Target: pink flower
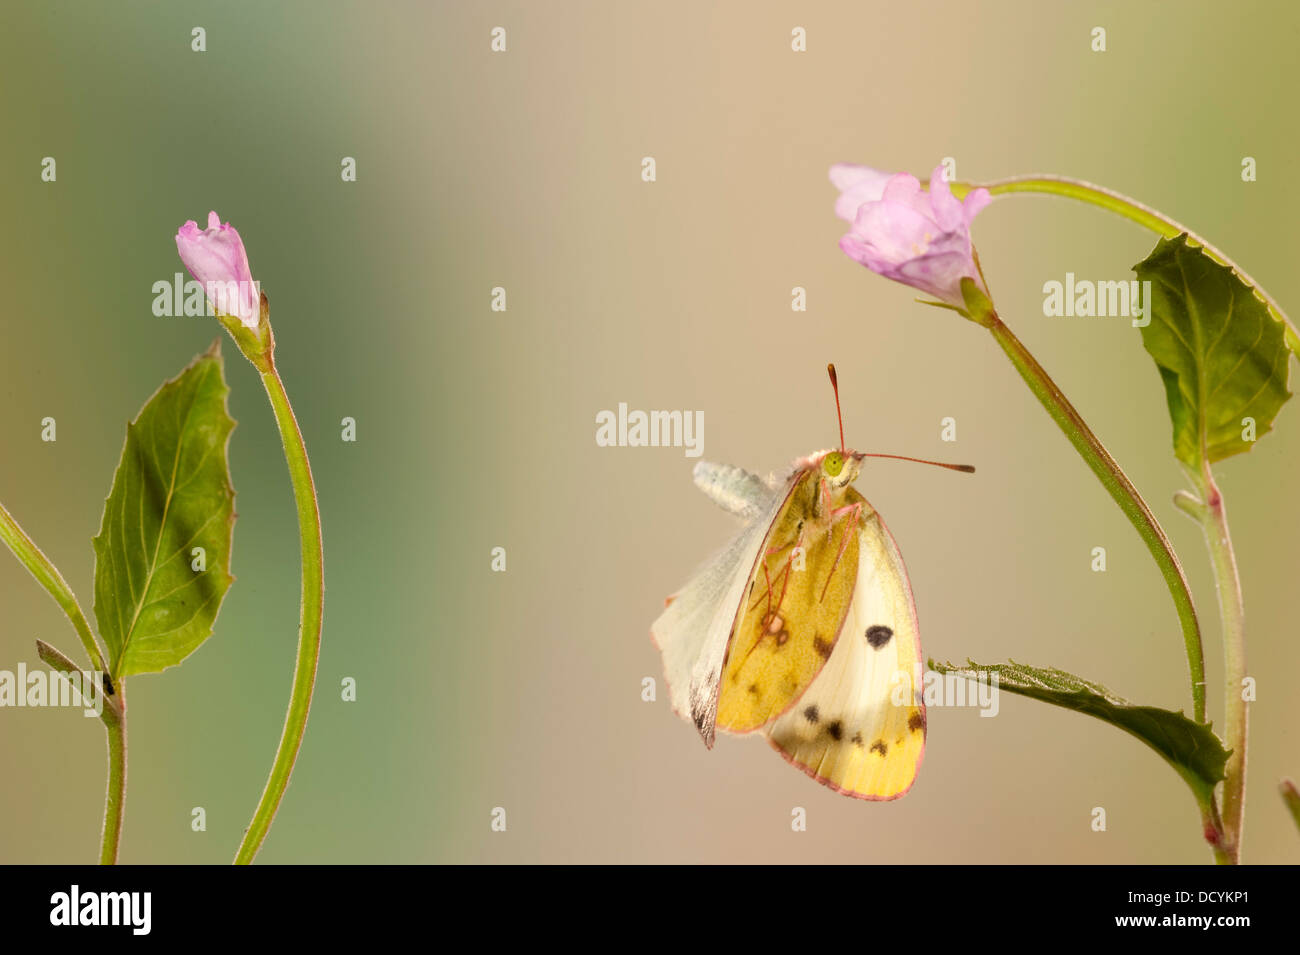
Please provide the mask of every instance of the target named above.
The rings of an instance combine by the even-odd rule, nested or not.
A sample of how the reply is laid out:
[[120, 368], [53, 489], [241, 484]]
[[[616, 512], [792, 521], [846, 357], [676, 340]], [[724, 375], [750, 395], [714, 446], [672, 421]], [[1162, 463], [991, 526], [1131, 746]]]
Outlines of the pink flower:
[[890, 176], [865, 167], [842, 164], [831, 167], [831, 182], [842, 191], [835, 208], [837, 215], [852, 222], [851, 230], [839, 240], [841, 249], [851, 258], [883, 276], [918, 289], [964, 311], [966, 306], [961, 290], [961, 279], [970, 278], [987, 295], [973, 256], [969, 227], [975, 216], [992, 200], [986, 188], [973, 190], [962, 202], [953, 197], [940, 166], [933, 171], [928, 192], [923, 192], [917, 179], [906, 172]]
[[194, 220], [186, 221], [175, 237], [178, 252], [187, 269], [202, 286], [209, 301], [219, 313], [238, 318], [248, 329], [257, 330], [260, 313], [260, 286], [252, 279], [246, 250], [238, 233], [229, 223], [222, 224], [214, 211], [209, 214], [207, 230], [200, 230]]

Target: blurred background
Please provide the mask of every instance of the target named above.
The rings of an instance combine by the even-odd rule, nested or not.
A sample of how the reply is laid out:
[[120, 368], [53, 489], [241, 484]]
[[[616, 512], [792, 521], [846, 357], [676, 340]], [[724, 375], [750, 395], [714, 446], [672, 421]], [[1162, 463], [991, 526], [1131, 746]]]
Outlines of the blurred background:
[[[1145, 704], [1188, 707], [1186, 668], [1174, 607], [1143, 544], [983, 331], [856, 266], [840, 252], [827, 167], [841, 160], [925, 174], [945, 156], [965, 181], [1044, 171], [1105, 183], [1189, 224], [1243, 264], [1292, 315], [1300, 311], [1293, 218], [1300, 210], [1292, 64], [1300, 11], [1269, 3], [1154, 5], [937, 2], [922, 15], [886, 3], [48, 3], [9, 9], [1, 38], [4, 196], [0, 497], [91, 609], [94, 535], [129, 421], [158, 385], [224, 333], [212, 319], [154, 317], [152, 284], [181, 270], [172, 235], [213, 208], [239, 229], [272, 308], [279, 365], [304, 431], [318, 482], [327, 556], [325, 630], [314, 710], [292, 782], [260, 862], [1209, 862], [1192, 797], [1172, 770], [1137, 741], [1100, 722], [1005, 694], [996, 719], [969, 709], [931, 709], [928, 754], [914, 790], [898, 803], [863, 804], [818, 787], [756, 740], [725, 737], [711, 753], [670, 710], [648, 629], [669, 594], [735, 529], [695, 488], [681, 448], [598, 448], [595, 414], [616, 407], [701, 410], [705, 457], [766, 472], [838, 440], [825, 363], [838, 364], [849, 445], [977, 464], [973, 478], [889, 461], [871, 464], [856, 485], [887, 519], [910, 568], [927, 656], [1062, 666]], [[269, 407], [253, 370], [226, 340], [236, 508], [232, 586], [211, 639], [178, 669], [132, 679], [125, 862], [229, 862], [263, 787], [283, 721], [296, 645], [299, 549], [290, 486]], [[975, 238], [1001, 313], [1051, 372], [1150, 501], [1186, 565], [1204, 625], [1212, 717], [1222, 722], [1221, 651], [1214, 588], [1199, 532], [1169, 501], [1181, 484], [1160, 379], [1126, 319], [1043, 318], [1044, 281], [1126, 279], [1156, 240], [1132, 224], [1066, 200], [1002, 198], [979, 217]], [[1253, 704], [1245, 860], [1295, 863], [1300, 841], [1275, 792], [1280, 777], [1300, 775], [1294, 582], [1300, 500], [1289, 491], [1300, 455], [1300, 412], [1288, 406], [1258, 448], [1218, 466], [1244, 580]], [[103, 728], [74, 710], [0, 710], [0, 861], [88, 862], [97, 852], [105, 777]], [[81, 658], [68, 621], [16, 560], [0, 554], [0, 668], [35, 667], [37, 637]], [[1243, 156], [1257, 158], [1258, 182], [1241, 182]], [[808, 832], [791, 832], [792, 808], [808, 810]], [[57, 419], [57, 443], [39, 440], [44, 416]], [[493, 807], [506, 808], [508, 831], [490, 831]], [[1095, 546], [1107, 548], [1107, 572], [1089, 569]], [[356, 418], [357, 442], [340, 440], [343, 417]], [[642, 678], [658, 681], [658, 701], [642, 702]], [[56, 158], [57, 181], [40, 180], [42, 158]], [[806, 288], [807, 312], [791, 311], [793, 287]], [[1093, 807], [1107, 810], [1107, 832], [1091, 831]], [[491, 571], [492, 548], [506, 548], [507, 571]], [[506, 288], [508, 310], [491, 310], [492, 288]], [[946, 416], [957, 419], [956, 443], [939, 438]], [[791, 51], [793, 28], [805, 28], [807, 52]], [[642, 157], [655, 158], [657, 181], [642, 181]], [[356, 159], [357, 181], [341, 180], [343, 157]]]

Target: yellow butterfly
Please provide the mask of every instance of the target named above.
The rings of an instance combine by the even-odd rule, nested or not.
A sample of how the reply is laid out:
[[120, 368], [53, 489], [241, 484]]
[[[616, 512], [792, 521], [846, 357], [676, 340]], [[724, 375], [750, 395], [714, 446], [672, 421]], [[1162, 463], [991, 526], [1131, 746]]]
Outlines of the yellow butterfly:
[[[918, 625], [908, 577], [896, 544], [875, 509], [852, 487], [865, 457], [920, 459], [859, 453], [845, 448], [840, 415], [841, 449], [820, 451], [798, 460], [783, 481], [766, 481], [740, 468], [701, 462], [694, 469], [695, 484], [720, 506], [745, 520], [747, 526], [669, 601], [650, 633], [662, 655], [674, 712], [693, 722], [710, 749], [717, 730], [738, 734], [761, 732], [790, 763], [837, 792], [864, 799], [885, 800], [903, 796], [912, 785], [924, 753], [927, 717], [918, 677], [922, 660]], [[828, 367], [839, 415], [838, 385], [833, 364]], [[961, 471], [974, 472], [974, 467], [924, 462]]]

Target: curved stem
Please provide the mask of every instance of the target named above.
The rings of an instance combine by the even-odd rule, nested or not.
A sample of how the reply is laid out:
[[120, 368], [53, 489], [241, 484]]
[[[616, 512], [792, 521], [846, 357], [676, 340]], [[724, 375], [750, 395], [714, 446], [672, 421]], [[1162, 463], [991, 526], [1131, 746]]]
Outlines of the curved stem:
[[[1224, 644], [1225, 672], [1225, 741], [1232, 749], [1225, 771], [1223, 816], [1221, 826], [1222, 844], [1214, 846], [1218, 862], [1239, 862], [1244, 819], [1248, 730], [1248, 713], [1242, 685], [1246, 675], [1244, 624], [1244, 609], [1237, 566], [1222, 496], [1207, 465], [1200, 476], [1192, 475], [1201, 493], [1200, 501], [1176, 499], [1179, 506], [1200, 522], [1216, 577]], [[1055, 176], [1021, 176], [984, 184], [991, 194], [1040, 193], [1076, 199], [1116, 213], [1168, 239], [1185, 233], [1191, 241], [1202, 247], [1209, 257], [1232, 270], [1257, 294], [1275, 319], [1282, 323], [1287, 344], [1293, 353], [1300, 355], [1300, 333], [1277, 303], [1248, 273], [1207, 240], [1175, 220], [1125, 195], [1084, 181]], [[976, 186], [954, 183], [953, 193], [961, 197]]]
[[1132, 221], [1165, 238], [1170, 238], [1185, 233], [1192, 242], [1202, 247], [1211, 258], [1236, 272], [1241, 279], [1257, 293], [1275, 319], [1283, 323], [1288, 344], [1293, 352], [1300, 354], [1300, 333], [1279, 306], [1254, 279], [1224, 253], [1204, 238], [1173, 219], [1125, 195], [1091, 183], [1066, 177], [1043, 175], [1029, 175], [1009, 178], [982, 184], [952, 183], [951, 190], [959, 199], [975, 188], [986, 188], [993, 196], [1017, 193], [1046, 194], [1074, 199], [1108, 210]]
[[1203, 723], [1207, 717], [1203, 651], [1197, 616], [1184, 572], [1167, 536], [1145, 502], [1119, 466], [1047, 373], [1026, 348], [993, 311], [974, 319], [989, 330], [1033, 392], [1141, 536], [1158, 566], [1175, 604], [1182, 629], [1189, 669], [1195, 722]]
[[59, 571], [23, 530], [4, 507], [0, 504], [0, 538], [61, 607], [70, 620], [80, 639], [94, 668], [104, 673], [108, 672], [104, 658], [75, 596]]
[[259, 369], [279, 427], [295, 498], [301, 540], [302, 586], [298, 651], [288, 711], [274, 762], [263, 793], [234, 861], [237, 865], [251, 863], [266, 836], [287, 786], [304, 735], [313, 693], [323, 621], [323, 556], [319, 513], [314, 485], [304, 441], [282, 382], [268, 355]]

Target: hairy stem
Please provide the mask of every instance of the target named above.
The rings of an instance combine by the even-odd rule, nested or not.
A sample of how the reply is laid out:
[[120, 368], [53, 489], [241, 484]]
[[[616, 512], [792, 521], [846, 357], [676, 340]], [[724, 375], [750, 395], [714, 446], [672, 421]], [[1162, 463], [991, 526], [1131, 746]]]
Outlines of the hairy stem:
[[320, 646], [323, 617], [323, 561], [321, 529], [316, 494], [304, 441], [282, 382], [268, 356], [259, 368], [279, 428], [295, 498], [301, 542], [302, 582], [298, 650], [288, 711], [274, 762], [263, 793], [235, 858], [235, 864], [250, 864], [263, 843], [287, 786], [305, 731], [313, 693]]
[[111, 708], [104, 707], [104, 721], [106, 733], [109, 765], [101, 839], [100, 865], [112, 865], [117, 864], [124, 818], [127, 771], [127, 744], [125, 679], [118, 681], [115, 688], [121, 711], [110, 716]]
[[[108, 696], [103, 685], [91, 685], [106, 732], [109, 765], [101, 839], [100, 863], [104, 865], [117, 864], [124, 815], [126, 784], [126, 706], [123, 679], [116, 684], [114, 696]], [[77, 666], [63, 653], [41, 640], [36, 640], [38, 657], [52, 668], [70, 676], [79, 672]], [[80, 688], [84, 698], [87, 691], [83, 682]], [[95, 676], [107, 679], [102, 670]]]
[[1175, 605], [1182, 629], [1190, 677], [1195, 722], [1206, 722], [1206, 699], [1203, 650], [1197, 616], [1184, 572], [1167, 536], [1145, 502], [1119, 466], [1040, 364], [995, 313], [991, 311], [974, 319], [988, 329], [1032, 391], [1141, 536], [1162, 574]]
[[1247, 766], [1248, 706], [1244, 691], [1246, 668], [1244, 606], [1237, 564], [1230, 534], [1224, 499], [1207, 464], [1201, 477], [1201, 523], [1214, 572], [1220, 610], [1224, 649], [1224, 702], [1225, 710], [1224, 741], [1231, 751], [1225, 770], [1222, 812], [1225, 862], [1239, 863], [1244, 823]]

